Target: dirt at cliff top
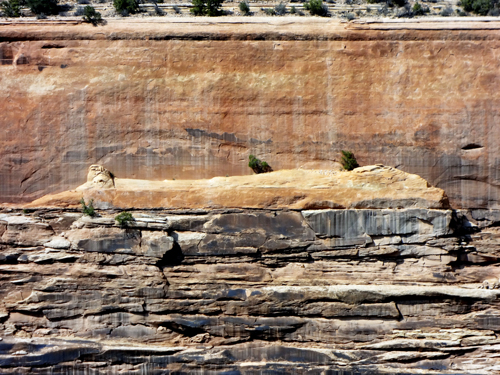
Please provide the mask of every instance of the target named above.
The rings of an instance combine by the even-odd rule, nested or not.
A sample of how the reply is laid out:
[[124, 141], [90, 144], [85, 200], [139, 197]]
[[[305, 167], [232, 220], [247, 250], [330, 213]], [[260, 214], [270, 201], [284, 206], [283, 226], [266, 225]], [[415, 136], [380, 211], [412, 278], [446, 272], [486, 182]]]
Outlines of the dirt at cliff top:
[[280, 208], [303, 209], [338, 208], [444, 208], [448, 207], [448, 199], [442, 189], [430, 187], [427, 181], [416, 175], [403, 172], [394, 168], [381, 166], [365, 166], [352, 171], [316, 170], [283, 170], [271, 173], [247, 176], [221, 177], [205, 180], [176, 180], [154, 181], [127, 179], [115, 179], [115, 189], [101, 189], [89, 182], [73, 190], [53, 195], [47, 195], [25, 206], [28, 207], [46, 207], [50, 206], [65, 207], [76, 206], [82, 197], [87, 201], [93, 199], [96, 206], [100, 208], [227, 208]]

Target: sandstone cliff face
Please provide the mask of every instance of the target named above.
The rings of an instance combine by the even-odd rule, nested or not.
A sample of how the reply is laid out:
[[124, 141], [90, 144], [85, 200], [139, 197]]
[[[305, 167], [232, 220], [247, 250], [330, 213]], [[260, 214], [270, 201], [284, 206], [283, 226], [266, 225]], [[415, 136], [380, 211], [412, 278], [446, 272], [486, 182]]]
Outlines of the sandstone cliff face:
[[342, 148], [352, 150], [363, 165], [381, 163], [419, 174], [448, 193], [452, 206], [498, 208], [499, 133], [498, 25], [494, 23], [436, 23], [346, 26], [330, 20], [270, 21], [268, 17], [265, 24], [257, 20], [240, 24], [220, 24], [195, 20], [179, 23], [155, 23], [110, 21], [107, 26], [96, 29], [90, 26], [0, 26], [0, 144], [0, 201], [24, 202], [82, 184], [87, 166], [97, 162], [116, 172], [117, 177], [164, 180], [248, 174], [248, 154], [254, 154], [267, 160], [275, 170], [308, 164], [327, 169]]
[[117, 225], [111, 212], [93, 219], [71, 211], [41, 210], [27, 214], [5, 211], [0, 214], [0, 373], [69, 374], [165, 374], [255, 374], [268, 373], [321, 374], [407, 374], [428, 373], [451, 374], [497, 374], [500, 348], [498, 270], [498, 232], [499, 212], [486, 210], [459, 212], [418, 208], [398, 210], [248, 210], [134, 211], [135, 220], [123, 228]]
[[26, 208], [41, 207], [77, 207], [82, 197], [87, 202], [92, 201], [96, 207], [104, 209], [116, 208], [125, 209], [158, 209], [171, 207], [187, 209], [240, 208], [269, 209], [356, 208], [360, 209], [373, 208], [449, 208], [448, 198], [442, 189], [430, 187], [427, 181], [416, 175], [406, 173], [394, 168], [378, 165], [357, 168], [351, 171], [299, 170], [288, 170], [249, 176], [220, 177], [206, 180], [154, 181], [126, 179], [107, 180], [108, 187], [102, 187], [102, 181], [97, 177], [98, 181], [93, 180], [82, 185], [75, 189], [57, 194], [50, 194], [25, 205]]

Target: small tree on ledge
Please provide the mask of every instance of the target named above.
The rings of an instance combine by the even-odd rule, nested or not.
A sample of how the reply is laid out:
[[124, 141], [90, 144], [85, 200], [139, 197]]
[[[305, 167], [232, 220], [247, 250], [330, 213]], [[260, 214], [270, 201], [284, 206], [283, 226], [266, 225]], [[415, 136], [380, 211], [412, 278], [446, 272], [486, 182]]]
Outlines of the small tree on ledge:
[[248, 166], [257, 174], [264, 173], [272, 172], [273, 170], [269, 164], [268, 163], [257, 158], [253, 155], [249, 155], [249, 162]]
[[350, 171], [358, 167], [359, 167], [359, 165], [356, 160], [353, 153], [349, 151], [347, 151], [341, 150], [342, 156], [341, 163], [342, 165], [345, 170]]

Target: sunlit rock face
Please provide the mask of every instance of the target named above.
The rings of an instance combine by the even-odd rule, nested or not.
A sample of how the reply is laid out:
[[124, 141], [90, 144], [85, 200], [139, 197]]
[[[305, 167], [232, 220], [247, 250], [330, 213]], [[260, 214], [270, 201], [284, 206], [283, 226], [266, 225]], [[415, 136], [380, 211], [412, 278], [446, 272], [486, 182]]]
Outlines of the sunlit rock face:
[[499, 134], [498, 113], [499, 104], [498, 33], [497, 24], [447, 22], [441, 24], [348, 26], [328, 20], [236, 24], [201, 24], [196, 21], [180, 23], [127, 23], [111, 21], [99, 30], [88, 26], [0, 26], [0, 144], [0, 202], [26, 201], [83, 184], [88, 164], [98, 163], [115, 172], [117, 177], [162, 180], [251, 174], [247, 165], [249, 153], [264, 159], [276, 170], [307, 165], [327, 170], [343, 149], [353, 151], [361, 165], [380, 163], [421, 175], [432, 184], [445, 190], [453, 207], [498, 207]]
[[153, 181], [134, 179], [109, 179], [112, 172], [101, 173], [94, 177], [95, 170], [103, 167], [92, 165], [89, 169], [88, 181], [75, 189], [55, 194], [49, 194], [23, 206], [27, 208], [46, 207], [76, 207], [82, 198], [87, 202], [92, 201], [96, 207], [103, 209], [158, 209], [165, 208], [188, 209], [245, 208], [264, 209], [303, 209], [348, 208], [366, 209], [375, 208], [449, 208], [448, 198], [442, 189], [431, 187], [426, 180], [417, 175], [406, 173], [394, 168], [380, 165], [360, 167], [350, 171], [331, 171], [302, 169], [286, 170], [247, 176], [218, 177], [210, 179]]

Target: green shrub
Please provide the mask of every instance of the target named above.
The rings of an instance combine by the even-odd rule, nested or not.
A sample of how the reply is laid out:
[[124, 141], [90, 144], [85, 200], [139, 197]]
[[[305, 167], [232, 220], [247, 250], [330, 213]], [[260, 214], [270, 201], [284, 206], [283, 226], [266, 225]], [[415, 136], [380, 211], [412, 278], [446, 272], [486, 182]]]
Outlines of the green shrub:
[[83, 197], [80, 201], [80, 203], [82, 207], [82, 213], [85, 215], [92, 217], [96, 216], [96, 213], [93, 204], [93, 199], [91, 199], [88, 205], [86, 203]]
[[39, 15], [43, 14], [46, 15], [54, 15], [58, 13], [58, 5], [57, 0], [26, 0], [26, 4], [34, 14]]
[[275, 14], [279, 16], [287, 14], [286, 13], [286, 4], [282, 2], [279, 3], [279, 4], [275, 6], [274, 11], [275, 9]]
[[0, 2], [0, 8], [2, 11], [5, 17], [20, 17], [21, 15], [21, 9], [24, 4], [21, 1], [17, 0], [7, 0], [9, 1], [4, 1]]
[[277, 15], [276, 14], [276, 13], [274, 9], [272, 8], [262, 8], [262, 9], [266, 15], [271, 16]]
[[349, 151], [347, 151], [341, 150], [342, 156], [341, 163], [343, 167], [345, 170], [350, 171], [354, 169], [355, 168], [359, 167], [359, 165], [356, 160], [353, 153]]
[[453, 8], [450, 6], [448, 6], [443, 9], [442, 10], [439, 14], [441, 15], [439, 16], [447, 17], [451, 16], [453, 13]]
[[297, 12], [295, 5], [294, 7], [293, 5], [290, 9], [290, 13], [292, 14], [296, 14]]
[[190, 10], [191, 13], [196, 16], [201, 16], [205, 15], [205, 1], [203, 0], [193, 0], [192, 2], [193, 6]]
[[103, 21], [102, 20], [101, 13], [96, 11], [94, 7], [90, 6], [86, 6], [83, 10], [83, 16], [82, 18], [84, 22], [91, 23], [95, 26], [96, 26]]
[[239, 3], [239, 8], [241, 12], [245, 15], [249, 15], [250, 11], [250, 9], [249, 4], [245, 1], [243, 1]]
[[208, 16], [212, 17], [217, 16], [221, 16], [223, 13], [221, 7], [223, 0], [192, 0], [194, 7], [190, 11], [196, 16]]
[[113, 3], [115, 10], [119, 13], [123, 15], [133, 14], [139, 11], [139, 6], [136, 0], [114, 0]]
[[127, 212], [123, 212], [121, 213], [115, 217], [116, 223], [117, 221], [120, 226], [126, 226], [131, 222], [135, 220], [131, 213]]
[[489, 12], [495, 8], [495, 5], [493, 1], [489, 0], [461, 0], [461, 5], [464, 9], [465, 11], [470, 12], [476, 13], [476, 14], [484, 16], [488, 14]]
[[274, 170], [269, 165], [268, 163], [257, 158], [253, 155], [249, 155], [249, 162], [248, 166], [257, 174], [264, 173], [272, 172]]
[[329, 15], [327, 6], [324, 4], [322, 0], [309, 0], [309, 2], [305, 2], [304, 4], [304, 8], [309, 11], [311, 15], [316, 15], [320, 16], [325, 17]]
[[413, 7], [412, 10], [415, 16], [416, 15], [424, 15], [424, 8], [422, 7], [420, 3], [416, 2]]
[[349, 13], [346, 15], [346, 19], [349, 21], [351, 21], [355, 19], [355, 15], [351, 13]]

